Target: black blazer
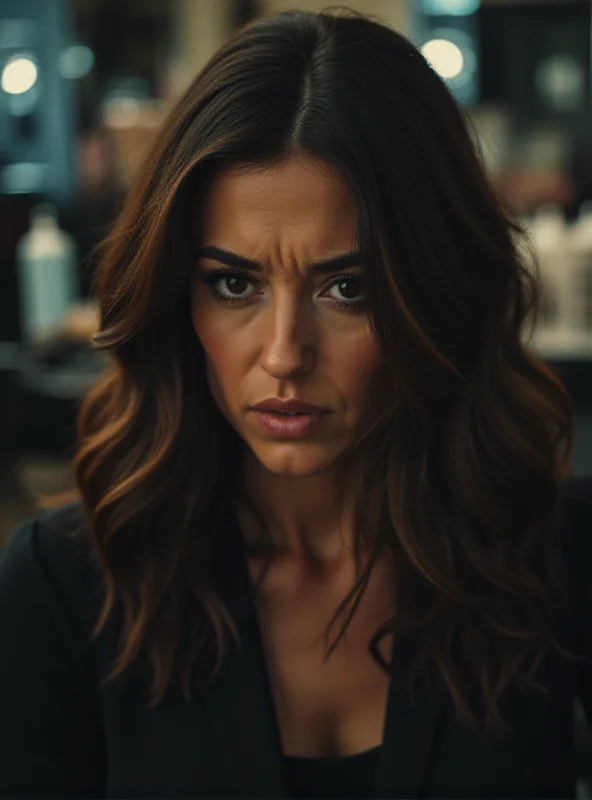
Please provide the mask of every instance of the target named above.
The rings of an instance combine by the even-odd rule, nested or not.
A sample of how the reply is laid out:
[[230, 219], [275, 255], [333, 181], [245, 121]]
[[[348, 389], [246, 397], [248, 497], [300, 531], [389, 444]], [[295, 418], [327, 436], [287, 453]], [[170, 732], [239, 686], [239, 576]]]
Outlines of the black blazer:
[[[15, 531], [0, 561], [0, 797], [108, 797], [116, 798], [289, 797], [284, 775], [279, 734], [251, 594], [251, 588], [238, 529], [231, 525], [225, 535], [218, 575], [220, 591], [238, 620], [244, 643], [243, 653], [233, 650], [215, 681], [187, 704], [179, 690], [172, 688], [159, 706], [147, 711], [149, 673], [140, 666], [114, 686], [101, 683], [118, 648], [118, 623], [115, 616], [97, 642], [89, 643], [89, 636], [101, 599], [101, 579], [90, 560], [88, 543], [61, 535], [80, 520], [80, 507], [74, 504], [27, 521]], [[574, 698], [580, 697], [589, 715], [592, 710], [592, 667], [588, 659], [575, 663], [550, 651], [538, 675], [549, 691], [512, 691], [503, 705], [508, 731], [499, 738], [473, 734], [456, 722], [444, 691], [420, 685], [413, 703], [391, 683], [381, 760], [375, 782], [374, 797], [573, 798], [575, 791], [573, 716]], [[557, 631], [561, 643], [588, 656], [592, 653], [592, 597], [590, 575], [592, 552], [592, 482], [579, 480], [566, 486], [560, 522], [564, 528], [567, 564], [578, 590]], [[409, 655], [409, 643], [402, 639], [396, 645], [392, 673], [398, 675]]]

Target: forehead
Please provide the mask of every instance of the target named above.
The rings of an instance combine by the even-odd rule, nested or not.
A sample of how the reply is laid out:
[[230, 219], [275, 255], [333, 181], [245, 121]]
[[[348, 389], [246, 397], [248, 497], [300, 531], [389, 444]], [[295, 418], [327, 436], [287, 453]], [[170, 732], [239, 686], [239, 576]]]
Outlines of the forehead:
[[315, 159], [303, 156], [290, 158], [277, 166], [263, 168], [245, 164], [228, 167], [215, 176], [206, 195], [204, 207], [201, 211], [202, 229], [208, 238], [227, 235], [232, 228], [235, 235], [257, 231], [259, 235], [281, 235], [300, 234], [331, 239], [336, 237], [349, 242], [357, 226], [357, 208], [354, 197], [347, 182], [335, 168]]

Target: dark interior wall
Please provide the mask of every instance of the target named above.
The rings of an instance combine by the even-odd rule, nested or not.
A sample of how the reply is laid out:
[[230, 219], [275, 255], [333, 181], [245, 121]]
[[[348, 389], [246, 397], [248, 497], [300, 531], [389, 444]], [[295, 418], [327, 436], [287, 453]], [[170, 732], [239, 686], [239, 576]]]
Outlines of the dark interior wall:
[[515, 115], [523, 120], [552, 119], [557, 116], [545, 103], [537, 82], [537, 68], [550, 56], [567, 54], [581, 65], [584, 79], [583, 102], [574, 112], [565, 114], [568, 118], [580, 118], [591, 113], [590, 63], [592, 12], [590, 0], [548, 0], [544, 2], [510, 2], [480, 6], [479, 17], [481, 69], [480, 76], [480, 94], [482, 102], [501, 102], [510, 107]]

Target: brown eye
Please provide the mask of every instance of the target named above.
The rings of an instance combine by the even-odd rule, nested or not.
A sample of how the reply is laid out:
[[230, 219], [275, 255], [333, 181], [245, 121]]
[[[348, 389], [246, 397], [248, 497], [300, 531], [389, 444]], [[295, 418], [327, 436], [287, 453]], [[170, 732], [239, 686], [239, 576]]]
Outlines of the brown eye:
[[343, 280], [336, 284], [337, 287], [341, 295], [346, 299], [356, 299], [356, 298], [360, 291], [359, 283], [354, 280], [349, 279], [347, 280]]
[[217, 270], [202, 274], [202, 281], [211, 287], [216, 296], [222, 301], [229, 302], [244, 300], [250, 298], [253, 293], [246, 290], [254, 288], [252, 279], [247, 276], [237, 272], [228, 270]]
[[247, 279], [241, 276], [231, 275], [223, 279], [226, 288], [232, 295], [240, 295], [248, 288], [249, 282]]
[[338, 301], [348, 301], [352, 303], [360, 302], [363, 298], [362, 281], [358, 276], [344, 276], [336, 279], [329, 288], [332, 298]]

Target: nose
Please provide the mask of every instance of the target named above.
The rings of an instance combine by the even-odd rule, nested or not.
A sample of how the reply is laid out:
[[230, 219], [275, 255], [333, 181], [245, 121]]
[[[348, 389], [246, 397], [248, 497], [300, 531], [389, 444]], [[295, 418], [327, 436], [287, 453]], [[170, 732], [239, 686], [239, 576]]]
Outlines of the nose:
[[267, 311], [265, 317], [260, 362], [262, 367], [270, 376], [279, 380], [284, 380], [311, 372], [314, 367], [316, 359], [316, 341], [315, 324], [298, 298], [291, 297], [276, 300]]

